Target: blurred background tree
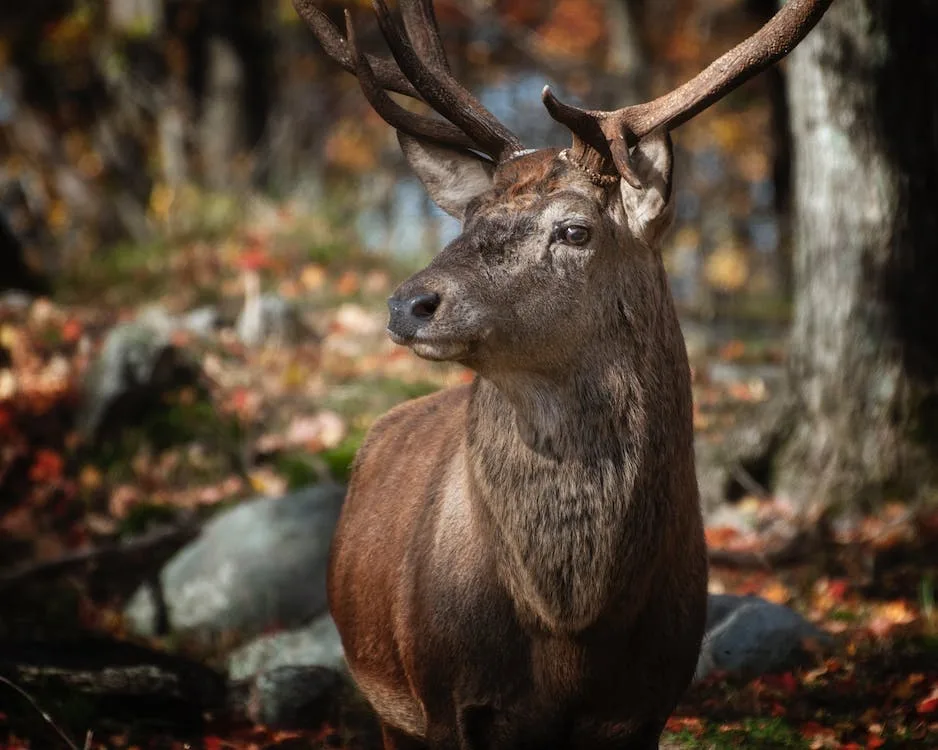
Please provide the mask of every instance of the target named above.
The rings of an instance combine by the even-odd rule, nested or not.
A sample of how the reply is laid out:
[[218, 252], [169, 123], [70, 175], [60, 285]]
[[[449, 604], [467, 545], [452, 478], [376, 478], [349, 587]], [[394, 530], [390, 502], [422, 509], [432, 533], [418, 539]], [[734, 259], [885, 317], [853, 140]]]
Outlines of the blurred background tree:
[[938, 486], [938, 330], [934, 299], [938, 286], [938, 215], [933, 206], [938, 190], [938, 96], [938, 63], [932, 31], [938, 21], [938, 3], [931, 0], [893, 3], [876, 0], [839, 0], [808, 39], [792, 55], [787, 70], [794, 155], [794, 316], [790, 341], [788, 411], [766, 448], [772, 451], [775, 492], [804, 505], [863, 511], [894, 497], [935, 501]]
[[[441, 220], [405, 175], [388, 129], [367, 109], [353, 79], [325, 59], [287, 0], [62, 0], [0, 11], [0, 152], [4, 213], [23, 248], [19, 261], [48, 281], [63, 268], [99, 256], [118, 241], [151, 242], [165, 228], [158, 223], [185, 206], [194, 193], [304, 199], [306, 206], [366, 229], [366, 243], [373, 247], [402, 246], [425, 249], [438, 242]], [[563, 143], [567, 136], [545, 116], [538, 97], [545, 81], [599, 106], [612, 106], [660, 92], [755, 27], [766, 11], [758, 4], [592, 0], [478, 3], [451, 0], [438, 4], [445, 38], [459, 73], [478, 89], [486, 103], [534, 144]], [[764, 121], [772, 109], [758, 100], [765, 82], [757, 82], [719, 110], [724, 114], [745, 109], [741, 123], [711, 117], [686, 140], [687, 188], [682, 206], [687, 223], [679, 265], [687, 269], [685, 286], [697, 306], [721, 305], [725, 294], [701, 288], [702, 261], [689, 257], [721, 248], [730, 265], [755, 233], [759, 270], [748, 259], [746, 278], [770, 272], [760, 285], [773, 287], [786, 266], [775, 258], [780, 244], [775, 213], [762, 196], [785, 194], [766, 175], [765, 154], [773, 149]], [[362, 17], [366, 45], [378, 51], [377, 25]], [[705, 228], [698, 225], [710, 192], [718, 208]], [[750, 185], [756, 185], [756, 224], [744, 214], [751, 208]], [[326, 9], [339, 21], [342, 4], [326, 2]], [[728, 279], [730, 293], [741, 288]]]

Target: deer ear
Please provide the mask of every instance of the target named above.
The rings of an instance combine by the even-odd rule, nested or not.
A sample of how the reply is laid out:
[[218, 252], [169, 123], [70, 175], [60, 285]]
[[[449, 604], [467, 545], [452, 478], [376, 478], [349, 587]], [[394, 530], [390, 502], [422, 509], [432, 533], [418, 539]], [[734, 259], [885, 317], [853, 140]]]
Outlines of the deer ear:
[[457, 219], [462, 219], [467, 205], [472, 199], [491, 188], [495, 165], [482, 157], [415, 138], [399, 132], [398, 139], [407, 162], [425, 187], [433, 201], [446, 212]]
[[632, 234], [649, 247], [655, 247], [670, 226], [674, 213], [671, 187], [673, 154], [671, 140], [667, 131], [658, 130], [643, 138], [632, 150], [630, 157], [632, 169], [642, 186], [638, 188], [633, 187], [624, 180], [620, 180], [620, 188], [628, 226]]

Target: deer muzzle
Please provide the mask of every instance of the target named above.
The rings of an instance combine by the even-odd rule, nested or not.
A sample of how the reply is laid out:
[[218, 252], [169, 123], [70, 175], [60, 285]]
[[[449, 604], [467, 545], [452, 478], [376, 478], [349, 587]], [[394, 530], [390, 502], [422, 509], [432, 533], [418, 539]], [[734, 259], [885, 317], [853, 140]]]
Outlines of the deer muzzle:
[[440, 296], [432, 292], [422, 292], [417, 294], [403, 297], [393, 296], [388, 300], [389, 314], [388, 332], [395, 342], [401, 344], [410, 344], [422, 329], [431, 322], [440, 304]]

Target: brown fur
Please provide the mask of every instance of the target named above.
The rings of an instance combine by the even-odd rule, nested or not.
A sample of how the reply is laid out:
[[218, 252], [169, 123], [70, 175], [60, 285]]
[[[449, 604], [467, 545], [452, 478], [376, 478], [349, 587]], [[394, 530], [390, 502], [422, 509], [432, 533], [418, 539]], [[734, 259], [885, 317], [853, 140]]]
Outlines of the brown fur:
[[[692, 677], [703, 628], [706, 598], [706, 563], [693, 459], [690, 383], [686, 355], [660, 255], [629, 228], [636, 220], [622, 215], [641, 195], [620, 201], [557, 158], [556, 151], [542, 151], [500, 165], [491, 190], [470, 202], [463, 234], [422, 271], [403, 284], [396, 295], [403, 299], [428, 289], [442, 296], [431, 330], [452, 356], [480, 373], [472, 385], [445, 391], [399, 406], [375, 423], [359, 453], [333, 547], [329, 584], [330, 602], [353, 676], [383, 721], [386, 747], [481, 748], [654, 748], [664, 722]], [[549, 239], [552, 225], [569, 215], [590, 225], [589, 247], [570, 247]]]

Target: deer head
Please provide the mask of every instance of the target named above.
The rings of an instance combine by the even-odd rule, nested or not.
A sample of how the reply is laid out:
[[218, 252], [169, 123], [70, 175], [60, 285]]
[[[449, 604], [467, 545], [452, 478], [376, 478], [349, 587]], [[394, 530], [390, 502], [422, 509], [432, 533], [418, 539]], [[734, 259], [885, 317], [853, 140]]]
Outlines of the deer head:
[[[356, 75], [370, 104], [397, 132], [405, 157], [434, 200], [444, 210], [461, 221], [463, 230], [427, 267], [403, 283], [389, 300], [391, 337], [426, 359], [459, 361], [488, 376], [517, 369], [546, 373], [567, 368], [585, 341], [599, 336], [611, 318], [640, 318], [663, 293], [661, 263], [657, 248], [671, 216], [671, 160], [670, 131], [788, 53], [821, 17], [832, 0], [790, 0], [766, 26], [681, 87], [653, 101], [609, 112], [583, 110], [560, 102], [546, 86], [542, 96], [549, 115], [569, 128], [574, 138], [570, 149], [524, 150], [520, 141], [451, 76], [430, 0], [401, 1], [402, 26], [395, 21], [384, 0], [372, 3], [394, 61], [368, 56], [359, 50], [351, 17], [346, 11], [346, 38], [310, 0], [295, 0], [295, 6], [332, 58]], [[445, 119], [416, 114], [390, 99], [388, 90], [422, 101]]]

